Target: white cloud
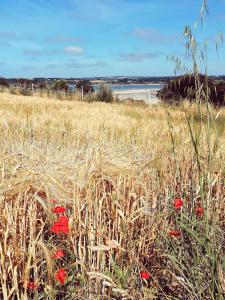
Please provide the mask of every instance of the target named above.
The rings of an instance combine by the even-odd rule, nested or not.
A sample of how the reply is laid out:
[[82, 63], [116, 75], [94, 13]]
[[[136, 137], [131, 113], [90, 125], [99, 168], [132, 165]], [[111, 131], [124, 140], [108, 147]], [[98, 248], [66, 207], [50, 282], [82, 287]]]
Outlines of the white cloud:
[[76, 46], [69, 46], [64, 48], [65, 53], [72, 55], [82, 55], [84, 53], [84, 49], [82, 47]]

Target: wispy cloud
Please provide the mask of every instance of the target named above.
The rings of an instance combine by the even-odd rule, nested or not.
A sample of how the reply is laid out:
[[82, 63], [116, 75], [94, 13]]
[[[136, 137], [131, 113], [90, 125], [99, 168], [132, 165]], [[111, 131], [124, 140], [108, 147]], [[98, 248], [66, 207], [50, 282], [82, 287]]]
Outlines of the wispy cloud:
[[117, 0], [112, 1], [110, 0], [106, 1], [98, 0], [88, 0], [84, 1], [76, 0], [72, 0], [72, 1], [74, 5], [74, 9], [70, 13], [71, 16], [74, 16], [80, 20], [84, 20], [100, 22], [104, 20], [110, 21], [114, 15], [115, 17], [119, 11], [118, 8], [120, 6], [121, 8], [123, 1], [120, 0], [120, 5], [118, 4]]
[[0, 39], [0, 45], [3, 47], [13, 47], [12, 43], [4, 40], [2, 42]]
[[66, 65], [67, 67], [72, 68], [92, 68], [97, 67], [102, 68], [106, 67], [107, 64], [102, 60], [93, 61], [79, 62], [75, 61], [77, 60], [72, 60], [66, 63]]
[[99, 61], [87, 63], [81, 64], [81, 66], [89, 68], [98, 67], [102, 68], [106, 67], [107, 64], [103, 61], [101, 60], [97, 60]]
[[135, 28], [132, 33], [135, 36], [149, 42], [159, 43], [166, 42], [170, 42], [175, 40], [179, 38], [179, 35], [177, 34], [167, 34], [157, 29], [151, 28]]
[[26, 57], [31, 58], [35, 57], [37, 58], [42, 56], [49, 57], [57, 56], [62, 54], [63, 53], [62, 50], [51, 48], [53, 49], [42, 49], [38, 46], [34, 47], [29, 47], [25, 48], [22, 52]]
[[16, 0], [19, 2], [24, 6], [28, 7], [31, 10], [35, 11], [44, 15], [48, 17], [55, 13], [54, 12], [56, 7], [53, 2], [49, 0], [47, 1], [40, 1], [22, 0]]
[[69, 60], [69, 61], [65, 63], [65, 66], [69, 68], [79, 68], [80, 66], [80, 64], [76, 61], [78, 60], [73, 59]]
[[[130, 18], [131, 15], [135, 16], [136, 15], [147, 11], [151, 12], [156, 5], [154, 0], [87, 0], [83, 1], [79, 0], [70, 0], [74, 5], [74, 7], [70, 14], [78, 18], [83, 20], [85, 19], [89, 21], [94, 20], [97, 22], [106, 21], [106, 22], [118, 24], [118, 22], [122, 23], [126, 18]], [[163, 6], [166, 6], [165, 0], [159, 0], [163, 2]], [[171, 5], [171, 0], [169, 4]]]
[[135, 52], [131, 53], [123, 53], [119, 55], [118, 60], [126, 62], [139, 62], [154, 58], [158, 57], [163, 53], [159, 52], [138, 52], [134, 53]]
[[30, 34], [14, 32], [15, 31], [4, 30], [0, 30], [0, 45], [4, 47], [11, 48], [18, 48], [26, 46], [29, 47], [29, 45], [33, 45], [34, 44], [33, 40], [33, 36], [30, 35]]
[[25, 66], [20, 69], [23, 71], [33, 71], [37, 70], [37, 67], [33, 66]]
[[32, 40], [33, 36], [32, 36], [29, 34], [21, 34], [15, 31], [1, 30], [0, 31], [0, 39], [6, 41], [7, 41], [24, 40], [22, 41], [27, 40]]
[[48, 41], [46, 42], [59, 43], [75, 42], [80, 42], [82, 39], [80, 37], [65, 35], [60, 35], [56, 36], [50, 37], [46, 39]]
[[[219, 19], [221, 21], [225, 21], [225, 13], [221, 13], [217, 15], [217, 19]], [[224, 3], [225, 3], [225, 2], [224, 1]]]
[[82, 55], [84, 53], [84, 49], [82, 47], [78, 46], [69, 46], [64, 48], [64, 52], [70, 55], [76, 56], [78, 55]]
[[51, 64], [46, 65], [45, 68], [50, 69], [58, 69], [56, 68], [62, 67], [60, 65], [55, 63], [51, 63]]
[[14, 32], [10, 31], [0, 30], [0, 38], [3, 39], [12, 39], [17, 38], [17, 34]]
[[43, 55], [43, 51], [38, 49], [34, 49], [30, 48], [31, 49], [27, 49], [23, 50], [23, 54], [26, 56], [33, 56], [31, 57], [35, 56], [39, 56]]

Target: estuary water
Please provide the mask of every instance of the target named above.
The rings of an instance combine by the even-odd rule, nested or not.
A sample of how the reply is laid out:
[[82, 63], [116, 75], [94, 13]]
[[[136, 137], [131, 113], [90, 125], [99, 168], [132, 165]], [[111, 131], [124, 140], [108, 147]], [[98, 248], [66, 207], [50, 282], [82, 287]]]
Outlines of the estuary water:
[[[147, 102], [156, 103], [158, 102], [158, 98], [156, 97], [157, 91], [161, 89], [165, 85], [161, 84], [112, 84], [111, 87], [114, 95], [118, 97], [119, 99], [123, 100], [128, 98], [131, 99], [139, 100], [143, 100]], [[74, 91], [77, 88], [73, 85], [70, 85], [70, 89]], [[94, 89], [97, 91], [99, 87], [99, 85], [93, 85]]]
[[[111, 87], [113, 91], [117, 91], [134, 90], [140, 90], [147, 89], [145, 90], [152, 89], [156, 89], [158, 90], [162, 88], [163, 86], [163, 84], [123, 84], [125, 85], [119, 84], [112, 84]], [[97, 90], [99, 86], [100, 85], [94, 85], [94, 88]]]

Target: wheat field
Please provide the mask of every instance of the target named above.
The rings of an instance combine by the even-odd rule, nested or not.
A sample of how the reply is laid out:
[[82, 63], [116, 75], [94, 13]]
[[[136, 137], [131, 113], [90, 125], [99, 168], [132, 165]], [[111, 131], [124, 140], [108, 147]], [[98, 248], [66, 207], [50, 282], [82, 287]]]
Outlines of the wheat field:
[[[225, 234], [224, 205], [225, 110], [202, 106], [199, 112], [197, 105], [185, 103], [181, 106], [149, 105], [134, 103], [118, 103], [110, 104], [61, 101], [38, 96], [28, 97], [13, 95], [6, 92], [0, 94], [0, 179], [0, 299], [205, 299], [224, 300], [225, 286]], [[50, 230], [57, 217], [53, 210], [56, 205], [62, 206], [67, 210], [62, 214], [69, 218], [68, 233], [57, 235]], [[58, 282], [56, 274], [62, 268], [65, 272], [65, 282]], [[61, 259], [54, 259], [54, 252], [60, 248], [65, 254]], [[181, 209], [174, 208], [174, 199], [182, 199], [183, 205]], [[196, 207], [201, 207], [205, 213], [196, 214]], [[177, 230], [181, 235], [171, 234], [171, 230]], [[143, 272], [150, 275], [143, 279]]]

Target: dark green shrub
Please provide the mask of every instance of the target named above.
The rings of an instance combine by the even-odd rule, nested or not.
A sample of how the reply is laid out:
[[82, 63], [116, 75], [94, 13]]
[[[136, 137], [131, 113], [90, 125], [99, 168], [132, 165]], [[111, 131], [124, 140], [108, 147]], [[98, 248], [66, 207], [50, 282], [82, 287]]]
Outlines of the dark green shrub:
[[9, 83], [8, 82], [5, 78], [1, 77], [0, 78], [0, 87], [9, 87]]
[[32, 96], [33, 94], [32, 90], [30, 89], [25, 88], [21, 88], [18, 90], [20, 95], [27, 96]]
[[113, 102], [114, 99], [111, 87], [108, 85], [104, 83], [102, 83], [102, 85], [101, 83], [97, 92], [96, 93], [96, 97], [95, 95], [96, 101], [99, 101], [109, 103]]
[[52, 89], [56, 91], [63, 91], [67, 92], [69, 89], [67, 82], [64, 80], [59, 80], [55, 81], [52, 85]]
[[19, 93], [17, 88], [13, 86], [10, 86], [9, 91], [9, 93], [14, 95], [18, 95]]
[[36, 87], [38, 90], [46, 90], [47, 88], [47, 84], [42, 82], [41, 82], [37, 84]]
[[191, 101], [195, 101], [197, 93], [204, 102], [207, 98], [206, 95], [208, 94], [209, 98], [208, 100], [213, 104], [217, 106], [221, 106], [225, 105], [225, 82], [217, 82], [212, 79], [200, 74], [197, 78], [193, 75], [186, 75], [178, 77], [175, 79], [171, 80], [165, 85], [163, 89], [158, 92], [157, 96], [162, 100], [169, 103], [174, 103], [174, 102], [178, 103], [186, 99]]
[[86, 94], [94, 92], [94, 89], [89, 80], [81, 80], [77, 82], [76, 85], [77, 90], [81, 92], [83, 89], [83, 95], [87, 95]]

